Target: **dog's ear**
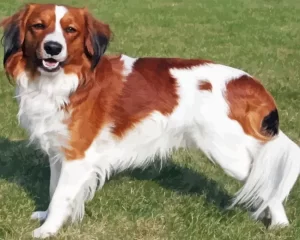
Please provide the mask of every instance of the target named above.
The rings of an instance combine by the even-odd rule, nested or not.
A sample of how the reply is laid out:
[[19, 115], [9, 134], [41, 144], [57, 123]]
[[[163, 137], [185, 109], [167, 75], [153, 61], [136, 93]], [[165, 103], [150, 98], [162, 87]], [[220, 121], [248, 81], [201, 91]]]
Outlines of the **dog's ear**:
[[9, 58], [16, 53], [21, 50], [23, 42], [24, 42], [25, 35], [25, 31], [27, 19], [30, 11], [34, 6], [34, 4], [27, 4], [26, 6], [13, 15], [4, 19], [0, 22], [0, 27], [4, 28], [4, 33], [1, 41], [4, 48], [4, 57], [3, 62], [4, 66]]
[[91, 68], [94, 69], [100, 60], [101, 57], [105, 52], [108, 46], [111, 36], [111, 31], [109, 25], [106, 24], [96, 19], [85, 9], [85, 20], [87, 32], [86, 35], [85, 44], [85, 48], [87, 56], [91, 59]]

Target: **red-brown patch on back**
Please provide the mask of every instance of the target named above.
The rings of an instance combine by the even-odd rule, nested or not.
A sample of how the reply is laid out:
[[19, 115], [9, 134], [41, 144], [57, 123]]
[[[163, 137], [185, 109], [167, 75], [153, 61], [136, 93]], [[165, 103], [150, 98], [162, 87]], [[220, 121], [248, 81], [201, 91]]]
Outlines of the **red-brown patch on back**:
[[115, 136], [120, 138], [136, 124], [147, 117], [154, 111], [158, 111], [165, 115], [171, 114], [178, 103], [177, 87], [175, 79], [169, 73], [169, 68], [186, 68], [207, 63], [207, 61], [195, 60], [191, 60], [148, 58], [139, 59], [135, 62], [131, 73], [125, 80], [122, 73], [124, 66], [120, 56], [102, 57], [102, 59], [96, 69], [95, 75], [90, 75], [91, 79], [85, 82], [70, 98], [71, 104], [67, 106], [66, 111], [70, 110], [71, 118], [67, 121], [71, 137], [68, 149], [64, 149], [67, 160], [79, 159], [83, 158], [85, 152], [104, 126], [108, 123], [112, 123], [114, 126], [112, 132]]
[[169, 58], [141, 58], [136, 61], [133, 68], [126, 81], [121, 95], [114, 109], [112, 117], [114, 124], [113, 132], [117, 137], [121, 137], [136, 124], [150, 115], [153, 111], [157, 111], [165, 115], [171, 114], [178, 103], [177, 86], [176, 80], [171, 76], [169, 70], [172, 68], [188, 68], [207, 63], [209, 62], [204, 60]]
[[230, 81], [227, 84], [226, 98], [228, 102], [230, 110], [229, 115], [230, 118], [239, 122], [243, 129], [245, 133], [257, 139], [262, 141], [266, 141], [270, 140], [273, 136], [268, 134], [262, 129], [263, 121], [272, 111], [276, 110], [276, 105], [274, 99], [261, 83], [247, 75], [244, 75], [239, 78]]
[[212, 84], [210, 82], [206, 81], [201, 81], [199, 85], [199, 89], [203, 91], [210, 91], [211, 93], [212, 89]]

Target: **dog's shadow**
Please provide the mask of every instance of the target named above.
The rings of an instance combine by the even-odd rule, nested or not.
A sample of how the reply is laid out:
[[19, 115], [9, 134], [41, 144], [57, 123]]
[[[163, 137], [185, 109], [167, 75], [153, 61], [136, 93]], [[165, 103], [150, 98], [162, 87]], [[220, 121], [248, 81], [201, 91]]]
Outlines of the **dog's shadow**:
[[211, 205], [211, 204], [218, 208], [220, 211], [230, 213], [226, 209], [229, 204], [232, 197], [223, 189], [221, 185], [214, 180], [208, 178], [204, 175], [193, 170], [189, 168], [180, 166], [176, 164], [171, 161], [167, 161], [162, 167], [155, 164], [152, 165], [143, 170], [138, 169], [131, 172], [129, 174], [133, 179], [154, 181], [164, 188], [169, 189], [183, 195], [196, 195], [203, 196], [206, 204]]
[[[15, 141], [11, 141], [7, 139], [0, 138], [0, 178], [16, 183], [25, 189], [25, 190], [35, 202], [37, 210], [46, 209], [49, 203], [49, 195], [48, 195], [50, 171], [49, 170], [49, 163], [46, 156], [32, 146], [28, 146], [28, 141], [24, 140]], [[221, 211], [225, 210], [231, 198], [221, 186], [215, 181], [207, 178], [189, 168], [182, 167], [171, 162], [169, 162], [160, 170], [154, 165], [149, 167], [144, 170], [137, 170], [125, 172], [121, 176], [124, 174], [134, 179], [155, 181], [161, 186], [167, 189], [170, 189], [179, 193], [182, 194], [194, 195], [195, 194], [203, 196], [207, 204], [213, 204]], [[231, 212], [226, 210], [227, 214]]]
[[13, 182], [21, 186], [30, 196], [34, 200], [36, 205], [36, 209], [40, 210], [47, 209], [47, 205], [49, 202], [49, 181], [50, 175], [49, 164], [47, 160], [47, 157], [38, 150], [34, 149], [32, 146], [28, 146], [28, 141], [24, 140], [20, 140], [12, 141], [4, 138], [0, 138], [0, 178], [8, 181]]

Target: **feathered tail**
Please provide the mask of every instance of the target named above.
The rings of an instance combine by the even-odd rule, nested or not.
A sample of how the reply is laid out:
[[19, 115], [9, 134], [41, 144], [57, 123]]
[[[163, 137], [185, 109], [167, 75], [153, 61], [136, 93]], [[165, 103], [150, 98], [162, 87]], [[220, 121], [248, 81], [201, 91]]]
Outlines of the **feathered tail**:
[[254, 211], [253, 216], [256, 220], [262, 212], [267, 208], [270, 202], [274, 201], [278, 201], [282, 202], [288, 196], [298, 177], [300, 170], [300, 148], [280, 130], [278, 136], [264, 144], [259, 152], [257, 157], [254, 158], [252, 168], [243, 188], [238, 192], [231, 207], [237, 204], [244, 204], [248, 207], [255, 207], [255, 213]]

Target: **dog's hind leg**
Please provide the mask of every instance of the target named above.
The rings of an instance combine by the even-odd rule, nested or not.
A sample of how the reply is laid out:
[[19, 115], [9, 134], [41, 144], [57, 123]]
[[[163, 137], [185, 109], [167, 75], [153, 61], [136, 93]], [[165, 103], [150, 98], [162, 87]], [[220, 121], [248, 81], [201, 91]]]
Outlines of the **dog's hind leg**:
[[288, 226], [289, 224], [289, 223], [283, 204], [279, 201], [277, 202], [273, 202], [269, 204], [269, 209], [271, 217], [271, 223], [270, 228], [281, 227]]
[[245, 181], [247, 178], [250, 171], [251, 163], [251, 158], [244, 144], [240, 142], [235, 139], [225, 137], [221, 138], [216, 137], [212, 134], [208, 134], [205, 136], [199, 132], [197, 134], [196, 130], [193, 134], [193, 138], [195, 142], [198, 147], [212, 162], [216, 163], [224, 170], [226, 174], [240, 181]]

